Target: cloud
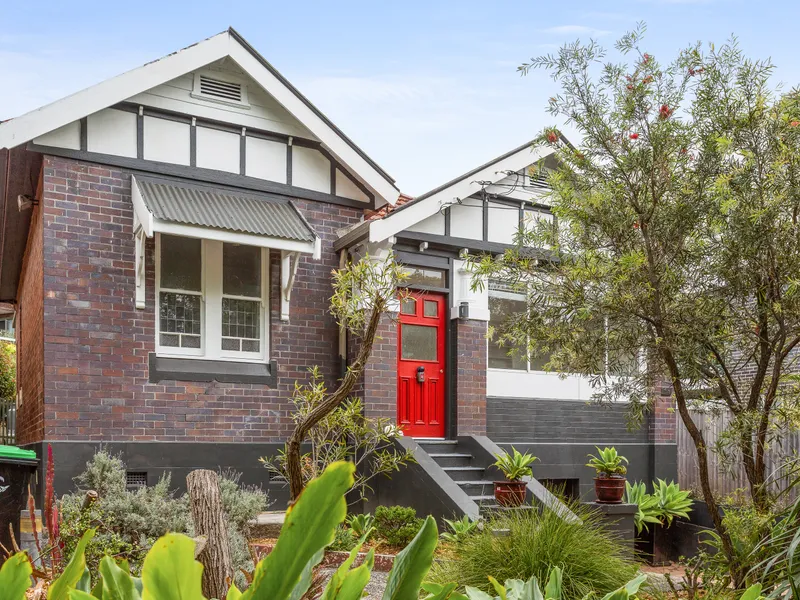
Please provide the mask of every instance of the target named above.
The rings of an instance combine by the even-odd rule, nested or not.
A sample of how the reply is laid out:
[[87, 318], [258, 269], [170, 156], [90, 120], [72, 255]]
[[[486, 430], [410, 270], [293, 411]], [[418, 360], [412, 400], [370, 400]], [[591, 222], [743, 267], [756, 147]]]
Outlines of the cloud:
[[581, 25], [561, 25], [538, 30], [540, 33], [558, 35], [573, 35], [582, 36], [601, 37], [610, 34], [612, 31], [598, 29]]

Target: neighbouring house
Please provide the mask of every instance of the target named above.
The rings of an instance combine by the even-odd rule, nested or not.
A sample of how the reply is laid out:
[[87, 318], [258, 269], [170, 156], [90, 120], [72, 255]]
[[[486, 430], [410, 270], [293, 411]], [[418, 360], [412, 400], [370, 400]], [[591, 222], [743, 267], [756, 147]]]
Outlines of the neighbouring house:
[[[554, 168], [547, 150], [526, 144], [415, 199], [400, 194], [394, 180], [232, 29], [0, 125], [0, 210], [3, 222], [0, 268], [0, 301], [15, 304], [18, 351], [17, 442], [42, 454], [50, 443], [57, 463], [56, 490], [63, 493], [99, 445], [124, 456], [130, 485], [153, 482], [167, 470], [178, 488], [193, 468], [235, 468], [249, 484], [269, 481], [257, 458], [278, 452], [292, 427], [290, 396], [295, 383], [316, 365], [330, 382], [342, 373], [353, 350], [328, 312], [332, 270], [350, 255], [386, 256], [391, 250], [408, 269], [411, 295], [381, 326], [380, 338], [359, 388], [367, 415], [394, 418], [407, 431], [402, 443], [415, 449], [419, 464], [376, 486], [380, 502], [414, 504], [431, 512], [475, 514], [489, 500], [492, 453], [511, 444], [537, 454], [536, 476], [586, 496], [593, 474], [584, 464], [594, 445], [615, 445], [631, 459], [633, 478], [675, 477], [675, 422], [666, 388], [642, 431], [627, 432], [622, 406], [591, 406], [589, 382], [575, 377], [559, 378], [487, 341], [487, 327], [525, 299], [489, 282], [486, 292], [473, 291], [463, 262], [464, 253], [501, 252], [528, 218], [550, 219], [543, 182], [529, 175], [528, 166], [541, 159]], [[267, 483], [276, 500], [286, 494], [281, 481]], [[546, 500], [549, 494], [534, 481], [530, 494]]]

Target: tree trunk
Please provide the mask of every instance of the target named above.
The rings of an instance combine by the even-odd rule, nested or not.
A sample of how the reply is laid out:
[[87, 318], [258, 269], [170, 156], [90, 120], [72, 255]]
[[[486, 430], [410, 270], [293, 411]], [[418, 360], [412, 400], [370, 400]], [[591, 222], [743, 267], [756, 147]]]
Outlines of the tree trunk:
[[301, 421], [297, 423], [286, 445], [286, 468], [290, 489], [290, 505], [295, 502], [304, 488], [301, 464], [301, 445], [310, 430], [318, 423], [327, 416], [348, 397], [361, 375], [370, 356], [382, 315], [386, 307], [386, 301], [381, 298], [376, 298], [366, 331], [361, 340], [361, 346], [357, 357], [353, 364], [349, 367], [345, 376], [334, 393], [328, 395]]
[[194, 470], [187, 477], [187, 484], [196, 536], [206, 536], [206, 545], [196, 558], [204, 565], [202, 580], [202, 592], [208, 598], [225, 598], [233, 573], [225, 515], [222, 505], [218, 477], [215, 472], [208, 470]]

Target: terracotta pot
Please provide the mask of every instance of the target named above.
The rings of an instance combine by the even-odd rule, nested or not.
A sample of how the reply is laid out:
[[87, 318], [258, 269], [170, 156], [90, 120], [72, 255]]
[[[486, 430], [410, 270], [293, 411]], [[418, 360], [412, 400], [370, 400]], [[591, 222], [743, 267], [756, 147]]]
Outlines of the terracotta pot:
[[521, 506], [525, 502], [527, 485], [525, 481], [494, 481], [494, 496], [500, 506], [513, 507]]
[[622, 476], [613, 476], [609, 477], [594, 477], [597, 502], [602, 503], [621, 503], [624, 495], [625, 489], [626, 478]]

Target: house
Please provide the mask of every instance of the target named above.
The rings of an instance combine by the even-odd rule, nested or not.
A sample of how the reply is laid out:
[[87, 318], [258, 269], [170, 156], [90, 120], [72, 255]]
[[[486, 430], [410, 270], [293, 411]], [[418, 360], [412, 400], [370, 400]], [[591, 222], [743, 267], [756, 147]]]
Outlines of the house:
[[[548, 153], [526, 144], [415, 199], [401, 195], [392, 178], [231, 28], [201, 42], [0, 125], [0, 209], [3, 219], [0, 268], [0, 301], [15, 304], [18, 347], [18, 444], [39, 451], [52, 444], [56, 462], [56, 491], [64, 492], [99, 445], [125, 457], [130, 485], [153, 481], [168, 470], [179, 487], [189, 469], [233, 467], [249, 482], [265, 482], [269, 476], [256, 459], [278, 451], [292, 428], [290, 396], [295, 383], [314, 365], [332, 382], [346, 365], [348, 348], [328, 310], [332, 272], [348, 254], [395, 255], [407, 266], [412, 296], [381, 324], [381, 337], [360, 386], [367, 414], [396, 418], [419, 457], [418, 466], [377, 490], [384, 501], [414, 503], [423, 488], [436, 510], [474, 514], [485, 495], [484, 472], [499, 444], [529, 448], [543, 459], [536, 474], [586, 493], [592, 472], [582, 465], [594, 444], [623, 444], [639, 478], [673, 473], [675, 420], [665, 397], [644, 431], [626, 432], [620, 410], [588, 406], [587, 382], [536, 371], [536, 365], [521, 364], [487, 342], [487, 326], [513, 298], [502, 290], [472, 291], [463, 253], [500, 251], [510, 243], [516, 227], [530, 217], [550, 218], [541, 183], [528, 178], [528, 166]], [[271, 482], [270, 492], [280, 499], [283, 487]], [[548, 498], [540, 485], [532, 493]]]

